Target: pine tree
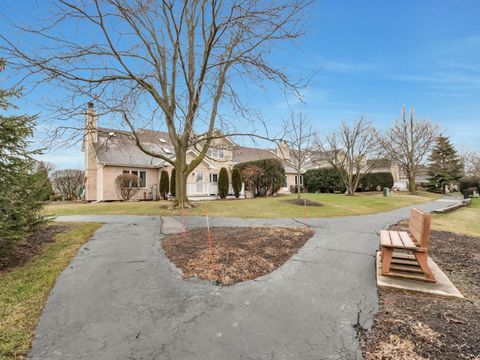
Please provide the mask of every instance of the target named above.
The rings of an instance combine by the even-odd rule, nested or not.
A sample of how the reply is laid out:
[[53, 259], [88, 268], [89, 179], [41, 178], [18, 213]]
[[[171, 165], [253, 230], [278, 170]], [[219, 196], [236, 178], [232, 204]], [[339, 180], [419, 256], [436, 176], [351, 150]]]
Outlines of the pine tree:
[[[36, 120], [36, 116], [4, 114], [0, 113], [0, 263], [3, 256], [8, 256], [9, 251], [17, 240], [22, 239], [39, 224], [45, 222], [46, 219], [42, 213], [45, 203], [45, 199], [50, 191], [49, 184], [45, 179], [45, 172], [39, 169], [36, 161], [33, 157], [41, 153], [41, 150], [31, 150], [31, 139]], [[15, 109], [9, 98], [21, 96], [17, 91], [0, 89], [0, 110]], [[3, 62], [0, 58], [0, 67]]]
[[448, 137], [443, 136], [439, 136], [433, 149], [429, 159], [428, 175], [429, 175], [427, 187], [429, 191], [444, 193], [450, 185], [456, 185], [461, 177], [463, 176], [463, 164], [456, 150], [450, 141]]

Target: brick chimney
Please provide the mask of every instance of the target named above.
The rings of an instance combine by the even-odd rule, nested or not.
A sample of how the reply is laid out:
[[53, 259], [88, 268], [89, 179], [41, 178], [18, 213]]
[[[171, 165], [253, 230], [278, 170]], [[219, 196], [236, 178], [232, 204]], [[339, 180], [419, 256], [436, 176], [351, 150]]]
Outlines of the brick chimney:
[[276, 149], [277, 156], [281, 158], [282, 159], [287, 160], [290, 158], [289, 147], [287, 143], [283, 141], [277, 145], [277, 151]]
[[88, 201], [97, 201], [97, 172], [98, 164], [96, 154], [95, 145], [98, 141], [97, 122], [98, 116], [94, 108], [93, 102], [89, 102], [85, 111], [85, 121], [84, 138], [83, 149], [85, 153], [85, 199]]
[[94, 108], [94, 106], [93, 102], [89, 102], [85, 111], [85, 131], [86, 141], [90, 141], [94, 143], [98, 142], [97, 124], [98, 116]]

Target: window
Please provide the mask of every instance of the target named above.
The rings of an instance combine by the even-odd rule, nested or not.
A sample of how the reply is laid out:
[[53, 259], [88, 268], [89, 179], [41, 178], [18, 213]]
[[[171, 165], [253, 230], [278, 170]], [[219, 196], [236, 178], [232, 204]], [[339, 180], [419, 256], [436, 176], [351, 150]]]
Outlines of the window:
[[210, 174], [210, 182], [217, 183], [218, 181], [218, 174]]
[[159, 141], [162, 143], [166, 143], [166, 140], [162, 138], [159, 138]]
[[146, 186], [146, 171], [140, 171], [139, 178], [140, 176], [140, 187], [145, 188]]
[[285, 176], [284, 180], [283, 187], [287, 187], [288, 185], [288, 176]]
[[298, 175], [296, 175], [295, 178], [295, 185], [299, 185], [297, 184], [303, 185], [303, 175], [300, 175], [300, 181], [298, 181]]
[[163, 151], [168, 154], [172, 154], [171, 150], [167, 148], [163, 148]]
[[212, 158], [220, 159], [224, 159], [225, 153], [224, 155], [224, 150], [222, 149], [213, 148], [209, 148], [207, 152], [207, 155]]
[[139, 177], [139, 182], [138, 187], [141, 188], [145, 188], [147, 183], [146, 176], [146, 171], [142, 171], [132, 170], [133, 171], [127, 170], [123, 170], [122, 173], [125, 174], [131, 174], [136, 176]]

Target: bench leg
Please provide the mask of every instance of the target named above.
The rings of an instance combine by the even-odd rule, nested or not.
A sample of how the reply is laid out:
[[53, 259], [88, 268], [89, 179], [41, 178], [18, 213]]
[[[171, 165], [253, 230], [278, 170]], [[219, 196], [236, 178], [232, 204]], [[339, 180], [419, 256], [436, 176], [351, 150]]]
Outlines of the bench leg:
[[427, 262], [428, 257], [428, 253], [426, 252], [414, 252], [414, 255], [418, 262], [420, 266], [420, 267], [425, 274], [427, 279], [434, 280], [433, 274], [432, 273], [428, 265], [428, 260]]
[[391, 248], [382, 247], [381, 250], [382, 270], [382, 274], [388, 274], [390, 271], [390, 267], [392, 259], [393, 253], [393, 249]]

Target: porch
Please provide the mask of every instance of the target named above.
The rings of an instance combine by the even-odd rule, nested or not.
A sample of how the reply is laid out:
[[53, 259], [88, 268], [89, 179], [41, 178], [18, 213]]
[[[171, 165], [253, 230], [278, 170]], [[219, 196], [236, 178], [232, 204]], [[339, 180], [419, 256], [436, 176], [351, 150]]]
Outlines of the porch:
[[[200, 196], [218, 196], [218, 182], [208, 182], [198, 181], [196, 182], [187, 184], [187, 196], [191, 197]], [[230, 183], [228, 194], [233, 195], [234, 193], [232, 185]], [[244, 186], [242, 183], [242, 188], [240, 193], [240, 197], [244, 197]]]

